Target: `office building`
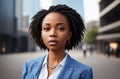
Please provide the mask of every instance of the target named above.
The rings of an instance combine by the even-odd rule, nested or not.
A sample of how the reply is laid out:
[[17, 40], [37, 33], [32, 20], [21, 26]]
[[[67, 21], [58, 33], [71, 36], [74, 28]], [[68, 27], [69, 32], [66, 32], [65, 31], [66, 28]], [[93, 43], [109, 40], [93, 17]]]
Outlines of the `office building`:
[[17, 25], [17, 20], [15, 16], [15, 10], [16, 12], [15, 7], [15, 0], [10, 0], [12, 1], [6, 0], [0, 0], [0, 53], [13, 52], [15, 52], [16, 48], [17, 38], [16, 37], [17, 33], [16, 29], [17, 31], [16, 25], [17, 27], [16, 23]]
[[[99, 31], [100, 35], [98, 36], [97, 37], [98, 43], [99, 41], [98, 46], [98, 51], [101, 52], [105, 53], [109, 55], [111, 54], [118, 57], [119, 55], [120, 57], [120, 0], [101, 0], [99, 1], [100, 13], [100, 26]], [[113, 52], [110, 52], [111, 51]]]
[[23, 10], [22, 8], [23, 4], [23, 1], [21, 0], [0, 0], [0, 54], [9, 53], [15, 53], [26, 52], [30, 50], [34, 50], [32, 49], [33, 48], [29, 49], [29, 42], [30, 44], [29, 40], [28, 33], [23, 30], [24, 29], [23, 24], [23, 12], [22, 14]]
[[[28, 33], [28, 32], [29, 26], [32, 20], [32, 17], [41, 9], [40, 6], [40, 0], [23, 0], [23, 30]], [[35, 44], [31, 39], [30, 35], [28, 34], [28, 43], [29, 41], [28, 46], [28, 50], [30, 51], [34, 51], [35, 50], [36, 52], [37, 48]], [[38, 46], [38, 48], [39, 48], [39, 47]]]

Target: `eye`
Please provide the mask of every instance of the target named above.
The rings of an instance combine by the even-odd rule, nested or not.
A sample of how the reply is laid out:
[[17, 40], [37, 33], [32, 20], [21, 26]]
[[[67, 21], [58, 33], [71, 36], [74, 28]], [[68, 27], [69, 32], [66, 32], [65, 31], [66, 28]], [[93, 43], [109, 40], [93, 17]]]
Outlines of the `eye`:
[[45, 31], [49, 31], [51, 29], [48, 27], [44, 27], [43, 30]]
[[64, 29], [64, 27], [60, 25], [57, 29], [61, 31], [65, 30]]
[[58, 30], [63, 31], [65, 29], [61, 27], [62, 28], [58, 28]]

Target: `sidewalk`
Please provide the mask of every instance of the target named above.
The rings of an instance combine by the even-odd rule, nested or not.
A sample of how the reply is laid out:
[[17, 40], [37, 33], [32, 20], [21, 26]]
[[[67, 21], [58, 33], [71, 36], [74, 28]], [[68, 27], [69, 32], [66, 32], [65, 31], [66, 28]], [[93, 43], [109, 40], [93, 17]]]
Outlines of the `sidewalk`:
[[119, 72], [120, 74], [120, 58], [117, 58], [113, 56], [108, 57], [108, 56], [102, 53], [95, 52], [92, 54], [91, 55], [88, 51], [86, 57], [84, 58], [82, 51], [78, 50], [73, 50], [76, 52], [74, 53], [70, 53], [71, 56], [75, 57], [75, 59], [77, 59], [79, 61], [92, 67], [93, 71], [93, 79], [120, 79]]
[[[120, 59], [118, 58], [113, 57], [109, 57], [106, 55], [99, 53], [95, 52], [91, 55], [88, 51], [86, 58], [85, 56], [85, 59], [81, 50], [71, 50], [73, 51], [69, 51], [70, 56], [76, 59], [80, 62], [88, 65], [92, 67], [93, 71], [94, 79], [120, 79], [119, 72], [120, 74]], [[46, 54], [46, 52], [42, 51], [44, 52], [38, 52], [34, 53], [32, 52], [24, 53], [18, 54], [20, 53], [14, 54], [0, 55], [0, 79], [21, 79], [21, 75], [24, 62], [28, 59], [32, 58], [36, 58], [42, 56]]]

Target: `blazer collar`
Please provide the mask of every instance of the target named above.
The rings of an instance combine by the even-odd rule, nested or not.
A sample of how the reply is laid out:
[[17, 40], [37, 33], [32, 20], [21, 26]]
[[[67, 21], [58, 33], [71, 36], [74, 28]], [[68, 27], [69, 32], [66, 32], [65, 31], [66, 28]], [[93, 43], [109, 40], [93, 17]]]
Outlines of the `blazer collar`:
[[[69, 79], [70, 76], [73, 69], [73, 67], [72, 58], [68, 55], [67, 57], [64, 65], [63, 68], [57, 78], [58, 79]], [[35, 75], [35, 78], [33, 79], [38, 79], [41, 69], [43, 61], [44, 61], [46, 55], [41, 58], [39, 58], [37, 63], [36, 64], [36, 69], [35, 67], [34, 72], [37, 72], [33, 75]]]
[[63, 67], [63, 68], [57, 78], [58, 79], [69, 79], [71, 73], [73, 69], [72, 58], [68, 55], [66, 59], [65, 64]]

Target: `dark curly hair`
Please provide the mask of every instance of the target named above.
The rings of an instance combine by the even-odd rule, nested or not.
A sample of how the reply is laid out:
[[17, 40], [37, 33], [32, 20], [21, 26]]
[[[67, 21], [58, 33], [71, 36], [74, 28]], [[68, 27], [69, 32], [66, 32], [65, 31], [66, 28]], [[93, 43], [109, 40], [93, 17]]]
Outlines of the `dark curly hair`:
[[59, 5], [61, 4], [53, 6], [52, 6], [47, 10], [44, 9], [40, 11], [34, 16], [33, 16], [32, 20], [33, 19], [30, 25], [29, 31], [32, 38], [35, 42], [41, 49], [46, 49], [44, 50], [48, 49], [43, 42], [41, 37], [42, 23], [43, 20], [45, 16], [52, 12], [56, 12], [61, 14], [65, 16], [68, 21], [68, 23], [70, 27], [70, 31], [72, 31], [72, 35], [70, 40], [69, 43], [67, 41], [65, 48], [65, 50], [69, 50], [73, 48], [75, 48], [75, 46], [79, 44], [82, 40], [84, 35], [85, 29], [85, 27], [82, 19], [79, 13], [75, 12], [77, 11], [71, 8], [66, 5]]

